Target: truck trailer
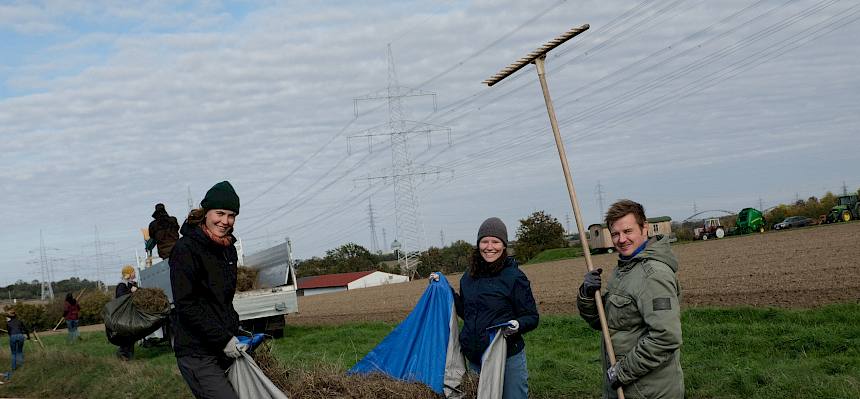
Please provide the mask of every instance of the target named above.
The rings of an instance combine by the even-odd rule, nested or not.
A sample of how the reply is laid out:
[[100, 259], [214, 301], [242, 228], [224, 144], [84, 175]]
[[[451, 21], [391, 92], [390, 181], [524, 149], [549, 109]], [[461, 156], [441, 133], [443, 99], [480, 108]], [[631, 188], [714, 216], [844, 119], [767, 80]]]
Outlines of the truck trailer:
[[[242, 328], [255, 333], [262, 332], [277, 337], [282, 337], [286, 314], [298, 312], [297, 297], [297, 282], [291, 254], [291, 243], [288, 241], [249, 256], [244, 256], [241, 241], [237, 241], [238, 265], [258, 270], [258, 286], [263, 288], [235, 293], [233, 305], [238, 314]], [[173, 308], [173, 301], [168, 260], [160, 260], [147, 267], [145, 260], [138, 260], [139, 286], [147, 288], [162, 288]]]

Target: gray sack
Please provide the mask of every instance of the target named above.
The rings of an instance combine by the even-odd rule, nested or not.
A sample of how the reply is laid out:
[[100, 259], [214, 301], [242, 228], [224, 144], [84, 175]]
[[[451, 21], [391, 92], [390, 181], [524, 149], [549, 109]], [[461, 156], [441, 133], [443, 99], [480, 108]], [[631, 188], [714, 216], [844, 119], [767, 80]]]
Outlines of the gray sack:
[[504, 388], [504, 381], [507, 352], [506, 338], [501, 332], [501, 330], [496, 330], [496, 334], [482, 356], [481, 372], [479, 379], [477, 397], [479, 399], [502, 399]]
[[239, 399], [288, 399], [287, 395], [278, 389], [273, 382], [269, 380], [250, 355], [241, 351], [241, 357], [237, 358], [229, 368], [227, 373], [228, 379]]

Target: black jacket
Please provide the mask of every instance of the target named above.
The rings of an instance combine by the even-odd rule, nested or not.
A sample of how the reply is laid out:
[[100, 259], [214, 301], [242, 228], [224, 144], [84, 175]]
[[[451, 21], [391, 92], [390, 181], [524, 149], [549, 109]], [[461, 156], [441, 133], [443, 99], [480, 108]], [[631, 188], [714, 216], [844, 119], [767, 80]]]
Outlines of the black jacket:
[[157, 210], [151, 215], [155, 219], [149, 225], [148, 230], [151, 238], [155, 240], [157, 246], [159, 257], [163, 259], [168, 259], [176, 242], [179, 238], [179, 231], [180, 227], [176, 218], [169, 215], [165, 210]]
[[137, 287], [139, 285], [133, 281], [128, 282], [121, 282], [117, 284], [115, 291], [115, 298], [118, 298], [124, 295], [131, 294], [131, 286]]
[[515, 320], [519, 321], [519, 332], [507, 338], [507, 357], [512, 356], [521, 352], [524, 348], [523, 334], [536, 328], [539, 321], [539, 316], [528, 278], [518, 267], [517, 263], [513, 258], [508, 257], [502, 270], [497, 275], [474, 277], [467, 272], [460, 278], [460, 295], [454, 294], [457, 314], [465, 321], [459, 337], [462, 352], [473, 363], [480, 364], [482, 355], [489, 344], [491, 331], [486, 331], [487, 327]]
[[30, 338], [29, 331], [26, 326], [21, 320], [16, 317], [10, 317], [10, 320], [7, 321], [7, 328], [9, 336], [15, 335], [19, 334], [26, 335], [28, 339]]
[[219, 356], [229, 340], [238, 334], [239, 326], [239, 317], [233, 306], [233, 298], [235, 293], [237, 280], [237, 252], [234, 245], [222, 246], [211, 240], [198, 225], [182, 225], [181, 232], [183, 236], [177, 242], [169, 259], [171, 282], [174, 304], [173, 324], [174, 330], [174, 350], [177, 357], [195, 354]]

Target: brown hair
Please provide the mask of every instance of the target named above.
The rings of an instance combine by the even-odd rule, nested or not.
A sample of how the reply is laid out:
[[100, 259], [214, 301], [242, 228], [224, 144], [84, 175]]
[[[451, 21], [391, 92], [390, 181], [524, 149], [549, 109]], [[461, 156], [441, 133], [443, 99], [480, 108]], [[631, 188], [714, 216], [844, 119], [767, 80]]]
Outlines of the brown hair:
[[205, 217], [207, 210], [203, 208], [195, 208], [190, 211], [186, 221], [190, 225], [199, 225], [203, 223], [205, 219]]
[[607, 228], [610, 228], [613, 223], [629, 214], [633, 214], [639, 226], [644, 228], [646, 221], [644, 209], [642, 205], [631, 200], [623, 199], [612, 204], [606, 214], [605, 220]]

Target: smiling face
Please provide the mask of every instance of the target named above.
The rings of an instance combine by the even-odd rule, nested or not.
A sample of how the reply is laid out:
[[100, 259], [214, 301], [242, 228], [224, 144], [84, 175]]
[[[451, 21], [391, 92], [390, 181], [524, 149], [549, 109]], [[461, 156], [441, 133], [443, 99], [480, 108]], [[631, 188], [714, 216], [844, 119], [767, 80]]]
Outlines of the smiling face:
[[236, 213], [234, 211], [221, 209], [210, 209], [205, 215], [205, 224], [207, 229], [216, 236], [220, 238], [227, 236], [232, 229], [235, 222]]
[[647, 223], [644, 227], [639, 225], [633, 212], [628, 214], [612, 223], [609, 228], [614, 246], [621, 256], [631, 256], [648, 238]]
[[482, 257], [486, 262], [491, 263], [500, 258], [505, 252], [505, 247], [503, 242], [497, 237], [488, 236], [482, 238], [479, 242], [479, 251]]

